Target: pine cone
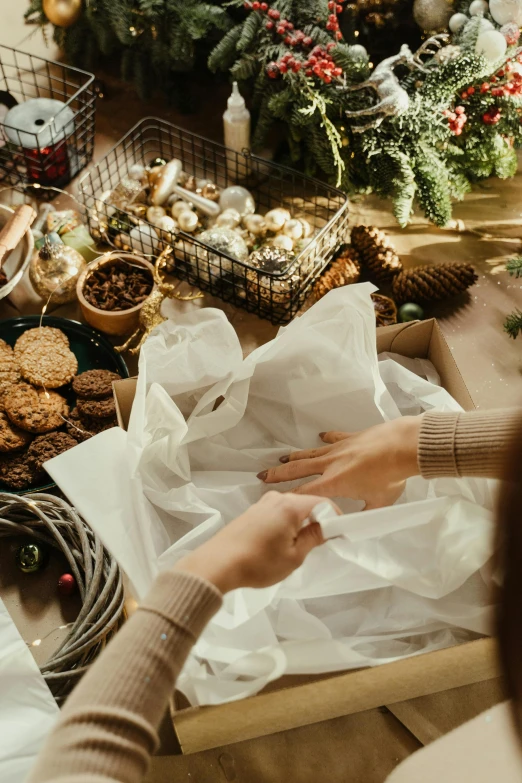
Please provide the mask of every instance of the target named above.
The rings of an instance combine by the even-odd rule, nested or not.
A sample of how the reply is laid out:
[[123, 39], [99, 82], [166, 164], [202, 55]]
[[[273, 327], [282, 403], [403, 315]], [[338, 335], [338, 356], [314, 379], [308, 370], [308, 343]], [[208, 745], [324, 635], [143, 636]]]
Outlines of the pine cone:
[[360, 275], [360, 265], [358, 257], [352, 247], [348, 246], [341, 251], [341, 252], [317, 282], [314, 291], [314, 295], [317, 300], [326, 295], [330, 290], [347, 285], [358, 282]]
[[394, 301], [388, 297], [378, 294], [372, 293], [371, 296], [374, 306], [377, 327], [384, 326], [393, 325], [397, 323], [397, 308]]
[[353, 227], [351, 234], [351, 243], [360, 256], [361, 263], [366, 267], [371, 277], [380, 282], [392, 279], [397, 274], [402, 271], [402, 264], [386, 233], [373, 226], [361, 226]]
[[395, 277], [393, 284], [393, 295], [399, 303], [412, 302], [419, 304], [434, 301], [442, 300], [461, 293], [474, 284], [478, 278], [472, 265], [464, 263], [453, 263], [440, 265], [429, 265], [404, 271]]

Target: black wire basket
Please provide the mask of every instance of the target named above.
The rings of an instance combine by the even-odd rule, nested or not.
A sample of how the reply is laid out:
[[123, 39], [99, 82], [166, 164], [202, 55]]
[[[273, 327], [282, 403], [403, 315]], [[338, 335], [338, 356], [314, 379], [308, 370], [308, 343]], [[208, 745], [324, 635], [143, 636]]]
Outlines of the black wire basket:
[[[99, 229], [100, 222], [110, 226], [115, 210], [100, 196], [116, 188], [134, 163], [148, 165], [158, 157], [167, 160], [178, 158], [182, 161], [184, 171], [196, 178], [209, 179], [221, 188], [236, 184], [245, 186], [255, 198], [257, 212], [263, 214], [276, 207], [286, 207], [293, 217], [304, 217], [316, 232], [308, 245], [293, 257], [285, 268], [273, 273], [261, 271], [247, 261], [243, 262], [202, 242], [197, 236], [179, 231], [172, 233], [161, 232], [159, 247], [172, 246], [174, 261], [174, 275], [213, 295], [277, 324], [287, 324], [298, 312], [311, 292], [314, 284], [344, 238], [348, 220], [348, 199], [342, 192], [296, 171], [247, 154], [238, 154], [221, 145], [157, 118], [144, 118], [95, 166], [86, 173], [79, 183], [80, 196], [87, 210], [91, 230]], [[131, 228], [137, 217], [123, 210], [118, 215], [119, 224], [126, 221]], [[151, 253], [151, 244], [133, 242], [133, 248], [146, 255]]]
[[[92, 158], [94, 148], [96, 95], [93, 75], [78, 69], [0, 45], [0, 103], [4, 108], [4, 117], [0, 133], [0, 181], [1, 185], [22, 187], [31, 183], [33, 194], [35, 185], [62, 188], [85, 167]], [[48, 197], [49, 191], [42, 191], [42, 197]]]

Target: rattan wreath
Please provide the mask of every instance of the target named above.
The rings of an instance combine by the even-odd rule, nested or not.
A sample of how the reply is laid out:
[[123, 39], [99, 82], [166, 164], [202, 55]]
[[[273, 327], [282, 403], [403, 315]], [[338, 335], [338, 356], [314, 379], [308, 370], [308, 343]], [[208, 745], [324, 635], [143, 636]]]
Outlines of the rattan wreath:
[[50, 658], [40, 669], [56, 700], [61, 703], [125, 619], [122, 575], [116, 562], [99, 539], [74, 509], [65, 501], [58, 497], [46, 494], [31, 494], [20, 496], [8, 493], [0, 493], [0, 537], [27, 535], [63, 552], [69, 564], [71, 572], [76, 580], [82, 603], [82, 607], [67, 636]]

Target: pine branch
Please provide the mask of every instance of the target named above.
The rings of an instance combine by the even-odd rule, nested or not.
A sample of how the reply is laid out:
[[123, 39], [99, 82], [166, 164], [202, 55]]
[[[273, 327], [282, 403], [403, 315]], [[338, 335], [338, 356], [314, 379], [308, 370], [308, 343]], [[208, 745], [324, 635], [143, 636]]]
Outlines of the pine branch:
[[511, 276], [519, 279], [522, 275], [522, 255], [517, 255], [507, 261], [506, 265], [506, 269]]
[[509, 314], [506, 319], [504, 323], [504, 329], [509, 335], [512, 339], [516, 339], [522, 330], [522, 312], [518, 309]]
[[242, 33], [242, 25], [239, 24], [230, 29], [212, 51], [207, 62], [209, 70], [215, 73], [219, 70], [226, 71], [231, 67], [237, 54], [237, 45]]

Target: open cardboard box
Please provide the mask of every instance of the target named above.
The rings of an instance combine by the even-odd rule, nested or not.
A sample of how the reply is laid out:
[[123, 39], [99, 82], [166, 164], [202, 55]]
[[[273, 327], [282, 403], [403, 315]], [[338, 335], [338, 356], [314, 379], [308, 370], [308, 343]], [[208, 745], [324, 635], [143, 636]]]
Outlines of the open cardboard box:
[[[172, 719], [182, 752], [186, 754], [252, 739], [358, 713], [369, 713], [385, 706], [423, 745], [495, 704], [501, 697], [495, 642], [491, 639], [481, 639], [453, 647], [372, 668], [316, 677], [285, 677], [253, 697], [216, 706], [179, 709], [171, 708]], [[442, 384], [464, 409], [474, 409], [474, 403], [440, 328], [434, 320], [381, 328], [377, 330], [377, 349], [379, 353], [389, 351], [413, 358], [426, 358], [432, 361], [440, 375]], [[118, 421], [123, 428], [127, 428], [136, 387], [136, 378], [114, 383]]]

